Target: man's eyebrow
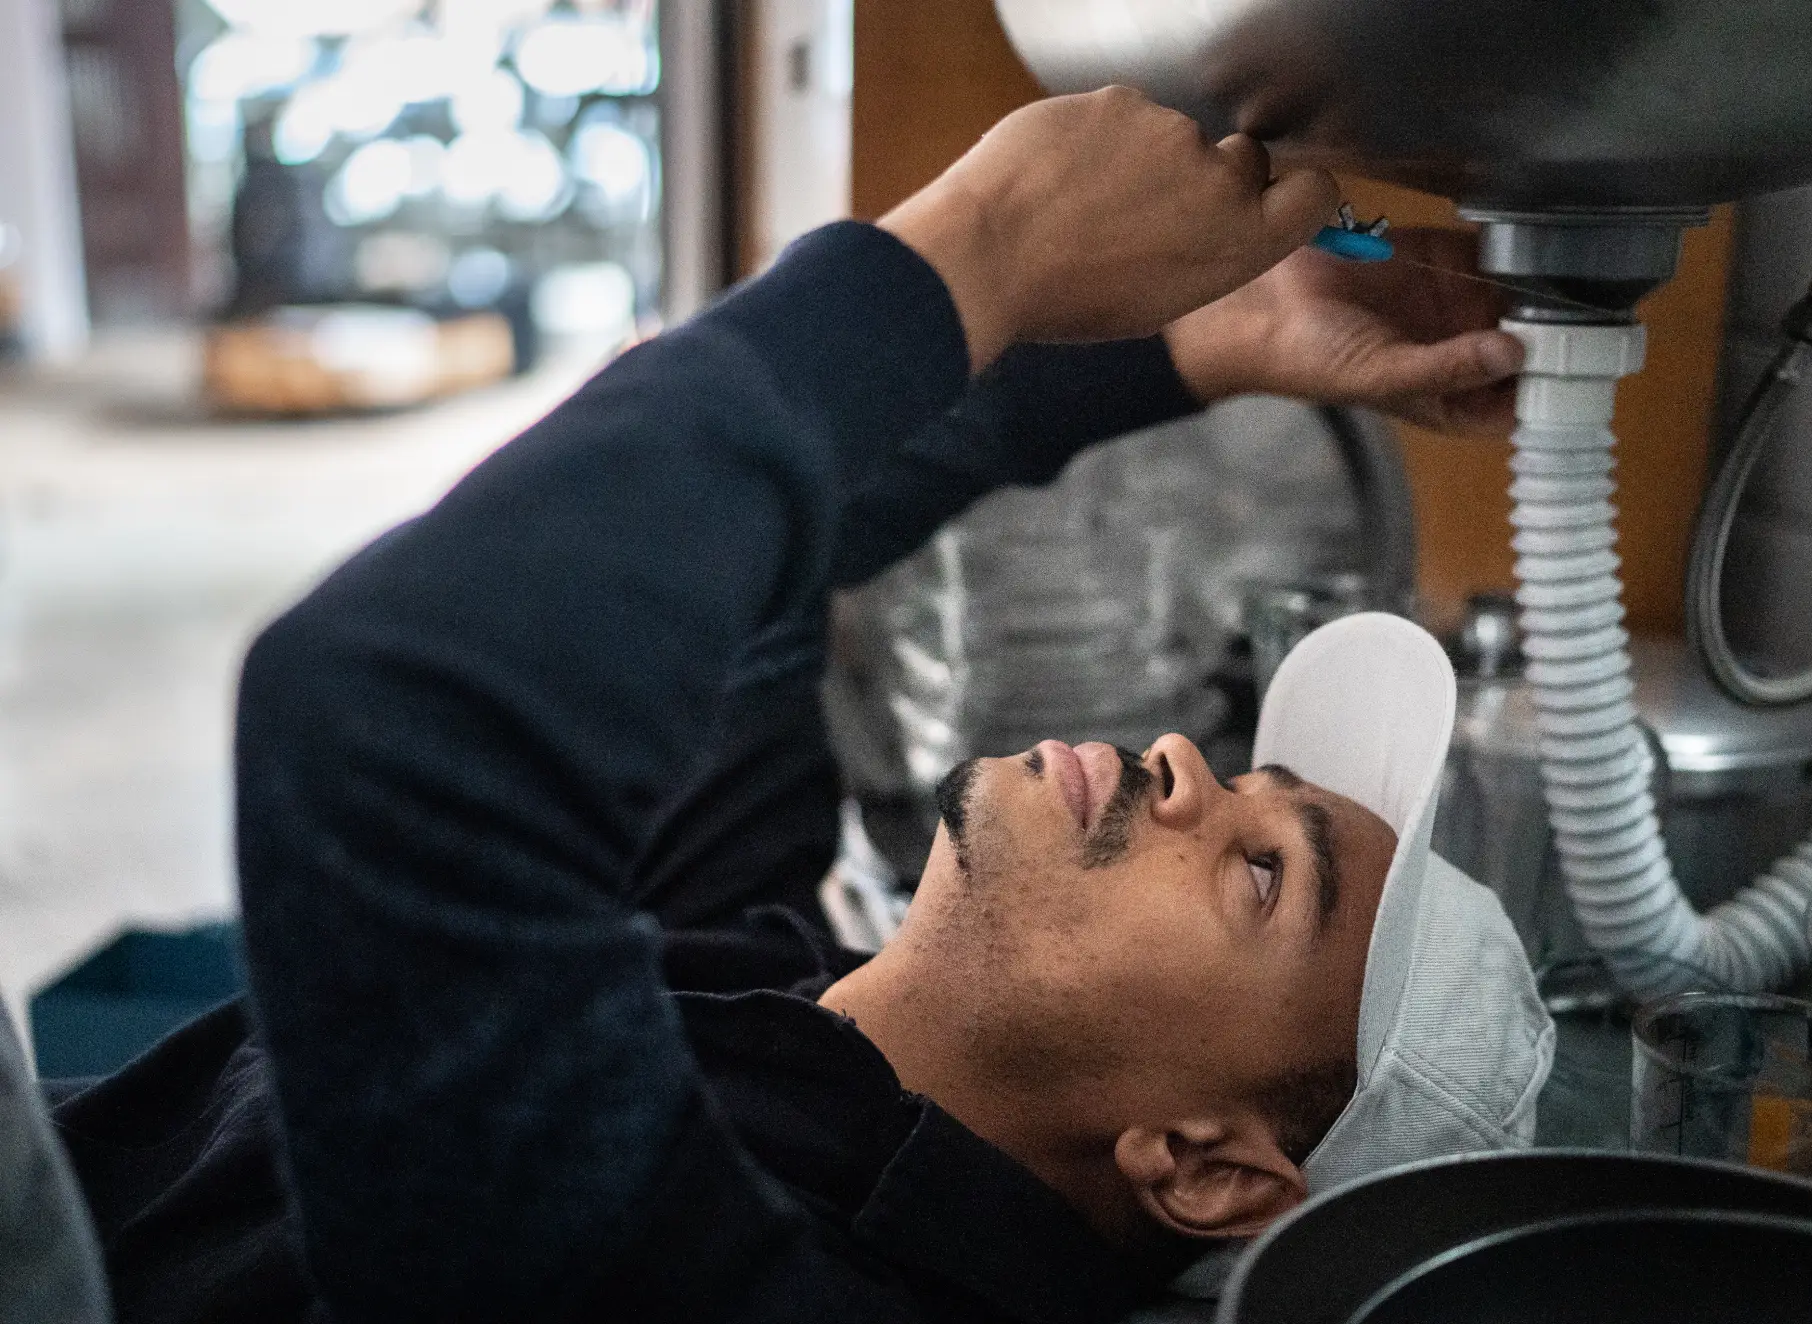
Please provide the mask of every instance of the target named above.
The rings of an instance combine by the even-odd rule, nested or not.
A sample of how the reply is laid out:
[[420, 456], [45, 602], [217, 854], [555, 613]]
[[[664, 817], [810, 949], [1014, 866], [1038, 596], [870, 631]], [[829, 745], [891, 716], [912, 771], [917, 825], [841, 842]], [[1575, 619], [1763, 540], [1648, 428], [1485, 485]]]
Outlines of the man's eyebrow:
[[[1324, 806], [1308, 799], [1298, 799], [1293, 803], [1313, 857], [1317, 892], [1318, 917], [1316, 937], [1322, 934], [1338, 905], [1340, 890], [1339, 871], [1333, 847], [1332, 816]], [[1301, 776], [1286, 766], [1273, 764], [1257, 769], [1282, 791], [1295, 792], [1303, 790], [1308, 785]]]
[[1325, 931], [1339, 901], [1339, 875], [1333, 847], [1332, 816], [1324, 806], [1307, 799], [1296, 802], [1297, 813], [1312, 852], [1317, 885], [1318, 905], [1317, 938]]
[[1266, 776], [1280, 789], [1287, 791], [1301, 790], [1306, 784], [1301, 776], [1286, 766], [1278, 764], [1270, 764], [1256, 770]]

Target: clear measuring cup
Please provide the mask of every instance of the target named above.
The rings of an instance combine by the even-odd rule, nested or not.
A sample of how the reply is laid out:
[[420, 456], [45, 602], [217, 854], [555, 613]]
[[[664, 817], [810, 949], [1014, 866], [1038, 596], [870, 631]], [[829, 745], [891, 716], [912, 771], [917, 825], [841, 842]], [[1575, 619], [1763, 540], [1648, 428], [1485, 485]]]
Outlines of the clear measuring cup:
[[1782, 996], [1688, 993], [1643, 1008], [1633, 1022], [1632, 1146], [1637, 1150], [1733, 1161], [1767, 1169], [1812, 1176], [1812, 1004]]

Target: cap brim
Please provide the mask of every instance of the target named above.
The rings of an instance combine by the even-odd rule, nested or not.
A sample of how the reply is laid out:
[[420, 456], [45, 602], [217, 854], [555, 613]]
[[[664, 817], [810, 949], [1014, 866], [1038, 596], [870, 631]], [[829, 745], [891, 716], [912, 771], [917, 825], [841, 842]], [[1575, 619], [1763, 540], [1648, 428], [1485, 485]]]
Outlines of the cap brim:
[[1255, 766], [1283, 765], [1314, 784], [1352, 800], [1379, 815], [1397, 834], [1397, 846], [1380, 900], [1369, 949], [1359, 1016], [1358, 1083], [1361, 1092], [1369, 1081], [1396, 1018], [1411, 965], [1439, 789], [1455, 720], [1456, 684], [1451, 662], [1433, 636], [1408, 620], [1379, 612], [1343, 618], [1311, 634], [1283, 661], [1266, 695], [1254, 748]]

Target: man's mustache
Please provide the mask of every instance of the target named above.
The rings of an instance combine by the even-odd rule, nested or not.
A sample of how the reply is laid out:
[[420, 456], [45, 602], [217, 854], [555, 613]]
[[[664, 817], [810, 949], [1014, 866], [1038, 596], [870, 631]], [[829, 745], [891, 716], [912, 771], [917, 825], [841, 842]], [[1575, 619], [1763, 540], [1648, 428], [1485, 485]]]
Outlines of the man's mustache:
[[[1114, 746], [1121, 765], [1118, 784], [1084, 844], [1082, 862], [1087, 869], [1106, 867], [1124, 857], [1129, 848], [1138, 813], [1157, 781], [1139, 755], [1122, 747]], [[968, 855], [969, 798], [980, 769], [981, 759], [970, 759], [958, 765], [941, 780], [936, 790], [936, 805], [961, 866], [967, 869]]]
[[1156, 779], [1139, 755], [1122, 747], [1114, 746], [1121, 763], [1119, 782], [1103, 811], [1100, 820], [1085, 842], [1082, 862], [1085, 869], [1106, 867], [1125, 857], [1130, 847], [1133, 828], [1140, 810], [1156, 783]]

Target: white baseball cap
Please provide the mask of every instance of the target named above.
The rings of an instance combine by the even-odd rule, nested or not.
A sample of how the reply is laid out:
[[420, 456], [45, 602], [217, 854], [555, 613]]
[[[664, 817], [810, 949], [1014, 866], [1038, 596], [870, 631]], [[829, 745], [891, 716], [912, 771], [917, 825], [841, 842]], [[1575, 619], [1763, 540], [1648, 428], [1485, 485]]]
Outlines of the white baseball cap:
[[1399, 617], [1371, 612], [1338, 620], [1309, 636], [1284, 660], [1267, 693], [1256, 737], [1254, 765], [1280, 765], [1375, 812], [1394, 829], [1399, 840], [1381, 897], [1369, 949], [1359, 1016], [1357, 1093], [1303, 1167], [1310, 1191], [1317, 1192], [1408, 1162], [1444, 1156], [1528, 1147], [1533, 1142], [1537, 1101], [1553, 1063], [1556, 1030], [1539, 997], [1523, 946], [1495, 895], [1431, 852], [1431, 834], [1455, 716], [1456, 684], [1449, 658], [1427, 631]]

